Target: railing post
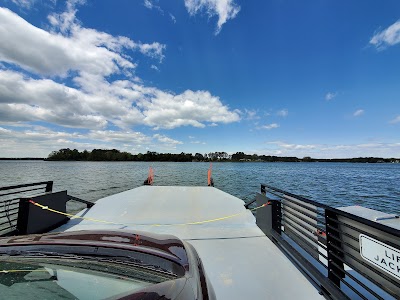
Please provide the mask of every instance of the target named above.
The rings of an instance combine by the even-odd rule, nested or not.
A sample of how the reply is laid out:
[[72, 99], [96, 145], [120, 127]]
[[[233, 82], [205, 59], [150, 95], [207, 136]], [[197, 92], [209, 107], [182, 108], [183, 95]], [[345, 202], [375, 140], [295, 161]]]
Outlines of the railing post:
[[256, 211], [256, 223], [259, 228], [263, 231], [265, 235], [271, 238], [272, 236], [271, 232], [272, 228], [272, 206], [266, 204], [268, 204], [269, 200], [266, 196], [259, 193], [257, 193], [256, 196], [256, 206], [258, 207], [263, 205], [267, 205], [266, 207], [263, 208]]
[[266, 186], [262, 184], [261, 185], [261, 194], [266, 195]]
[[339, 230], [339, 224], [331, 220], [338, 220], [337, 214], [327, 208], [325, 211], [326, 231], [327, 243], [328, 271], [328, 277], [334, 284], [340, 288], [340, 284], [341, 278], [345, 278], [343, 259], [344, 258], [343, 251], [337, 250], [342, 248], [342, 243], [336, 239], [341, 239], [339, 232], [335, 230]]
[[46, 191], [46, 193], [51, 192], [52, 192], [53, 185], [53, 181], [48, 181], [46, 185], [45, 193]]

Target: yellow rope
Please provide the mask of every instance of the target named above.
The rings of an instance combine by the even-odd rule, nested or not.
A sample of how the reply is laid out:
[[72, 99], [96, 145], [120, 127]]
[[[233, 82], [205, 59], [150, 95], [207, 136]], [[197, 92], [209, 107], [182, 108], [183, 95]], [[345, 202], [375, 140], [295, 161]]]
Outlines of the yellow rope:
[[[70, 217], [72, 219], [80, 219], [94, 222], [126, 226], [135, 225], [139, 226], [143, 225], [148, 226], [153, 226], [157, 227], [164, 226], [178, 226], [197, 225], [219, 221], [235, 217], [246, 213], [247, 211], [218, 218], [200, 221], [184, 223], [166, 224], [124, 224], [101, 220], [91, 218], [83, 217], [78, 216], [62, 212], [52, 209], [47, 206], [44, 206], [38, 203], [31, 200], [30, 199], [30, 203], [43, 209], [55, 213]], [[252, 209], [250, 209], [250, 211], [254, 211], [266, 206], [269, 205], [269, 202], [267, 203]]]
[[[132, 225], [160, 226], [177, 226], [196, 225], [214, 222], [223, 220], [235, 217], [242, 214], [246, 214], [246, 211], [239, 213], [230, 215], [218, 218], [201, 221], [185, 223], [169, 224], [130, 224]], [[81, 217], [74, 215], [62, 212], [52, 209], [47, 206], [45, 206], [31, 200], [30, 199], [30, 203], [43, 209], [55, 213], [70, 217], [74, 219], [79, 219], [109, 224], [128, 226], [129, 224], [122, 224], [101, 220], [90, 218], [85, 217]], [[44, 269], [42, 270], [0, 270], [0, 273], [4, 273], [4, 274], [8, 273], [23, 272], [48, 272]], [[269, 202], [267, 203], [249, 210], [254, 211], [266, 206], [270, 204]]]

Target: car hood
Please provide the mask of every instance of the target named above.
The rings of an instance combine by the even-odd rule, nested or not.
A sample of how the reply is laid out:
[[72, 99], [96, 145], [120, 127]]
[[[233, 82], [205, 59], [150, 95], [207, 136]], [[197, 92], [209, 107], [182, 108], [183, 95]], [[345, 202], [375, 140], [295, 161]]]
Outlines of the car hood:
[[74, 231], [29, 235], [13, 237], [0, 238], [0, 249], [2, 252], [7, 251], [7, 247], [45, 245], [60, 245], [83, 246], [94, 246], [117, 249], [136, 251], [158, 256], [175, 262], [184, 267], [188, 267], [188, 259], [186, 250], [182, 241], [176, 237], [171, 235], [164, 235], [140, 231], [129, 231], [85, 230], [83, 231]]

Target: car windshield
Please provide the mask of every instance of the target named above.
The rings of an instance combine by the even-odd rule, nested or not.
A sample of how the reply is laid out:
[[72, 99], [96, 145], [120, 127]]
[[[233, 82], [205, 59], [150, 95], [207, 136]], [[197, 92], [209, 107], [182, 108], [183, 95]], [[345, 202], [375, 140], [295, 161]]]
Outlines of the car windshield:
[[79, 261], [75, 259], [45, 258], [25, 258], [5, 257], [0, 259], [0, 294], [2, 299], [52, 299], [56, 298], [69, 299], [97, 299], [118, 298], [117, 296], [123, 294], [129, 294], [145, 287], [171, 279], [169, 275], [156, 272], [139, 267], [127, 266], [123, 264], [89, 260]]

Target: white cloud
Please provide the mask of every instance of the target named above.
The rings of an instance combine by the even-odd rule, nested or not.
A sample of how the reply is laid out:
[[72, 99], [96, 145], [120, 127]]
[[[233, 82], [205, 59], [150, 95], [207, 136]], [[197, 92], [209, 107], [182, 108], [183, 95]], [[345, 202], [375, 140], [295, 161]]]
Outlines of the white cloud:
[[66, 127], [91, 128], [102, 128], [107, 125], [107, 121], [102, 116], [90, 115], [67, 114], [64, 116], [61, 114], [57, 114], [53, 111], [49, 109], [23, 104], [0, 104], [0, 117], [2, 123], [11, 122], [43, 121], [58, 124]]
[[107, 118], [110, 120], [112, 115], [122, 114], [124, 111], [119, 100], [111, 98], [105, 100], [103, 97], [84, 93], [76, 89], [71, 88], [47, 79], [37, 80], [25, 77], [21, 74], [13, 71], [0, 71], [0, 120], [5, 121], [44, 121], [64, 126], [88, 128], [95, 128], [107, 126]]
[[197, 141], [192, 141], [189, 143], [194, 144], [199, 144], [204, 145], [207, 143], [203, 142], [196, 140]]
[[158, 43], [159, 42], [155, 42], [151, 44], [137, 44], [137, 46], [142, 54], [146, 55], [153, 58], [159, 59], [160, 63], [164, 58], [164, 56], [163, 52], [166, 48], [166, 45]]
[[283, 117], [287, 117], [288, 115], [288, 111], [287, 109], [283, 109], [277, 112], [277, 114], [278, 116]]
[[235, 0], [185, 0], [185, 5], [188, 11], [191, 16], [195, 15], [199, 12], [204, 10], [210, 17], [214, 16], [218, 16], [217, 28], [215, 34], [217, 35], [221, 30], [223, 25], [230, 19], [234, 19], [240, 10], [240, 6], [236, 5]]
[[151, 138], [139, 132], [129, 131], [121, 131], [103, 130], [105, 131], [99, 130], [92, 130], [87, 134], [87, 138], [92, 140], [113, 143], [133, 145], [144, 144], [148, 144], [151, 142]]
[[362, 109], [358, 109], [360, 110], [356, 110], [353, 114], [354, 117], [356, 117], [360, 116], [364, 114], [364, 110]]
[[279, 124], [275, 123], [272, 123], [270, 124], [257, 127], [257, 129], [264, 129], [269, 130], [274, 129], [279, 127]]
[[159, 72], [160, 71], [158, 67], [154, 65], [150, 65], [152, 66], [150, 68], [154, 70]]
[[242, 116], [243, 114], [243, 119], [248, 120], [257, 120], [261, 118], [256, 114], [258, 114], [257, 110], [252, 110], [244, 109], [244, 113], [241, 112]]
[[[58, 14], [54, 13], [48, 16], [48, 20], [50, 21], [51, 25], [58, 29], [63, 33], [65, 33], [69, 32], [74, 24], [77, 23], [76, 16], [77, 11], [76, 6], [85, 4], [87, 0], [67, 0], [66, 3], [66, 11], [60, 14]], [[56, 1], [58, 0], [54, 0], [52, 1]]]
[[68, 11], [60, 15], [53, 14], [49, 18], [54, 30], [59, 30], [59, 32], [48, 32], [30, 24], [16, 14], [5, 8], [0, 8], [0, 40], [8, 43], [0, 43], [0, 60], [17, 65], [32, 72], [43, 75], [67, 76], [70, 71], [84, 72], [106, 76], [123, 71], [131, 72], [137, 66], [123, 54], [123, 50], [138, 50], [143, 54], [160, 60], [164, 58], [163, 51], [166, 46], [156, 42], [149, 44], [137, 43], [126, 37], [119, 36], [115, 37], [109, 34], [91, 29], [81, 27], [75, 19], [75, 10]]
[[[155, 128], [165, 128], [170, 129], [182, 126], [204, 127], [211, 124], [236, 122], [241, 118], [236, 111], [232, 111], [215, 96], [206, 91], [194, 91], [188, 90], [178, 95], [143, 85], [141, 79], [132, 74], [136, 66], [125, 50], [136, 50], [150, 57], [163, 60], [165, 45], [156, 42], [149, 44], [137, 43], [125, 37], [117, 36], [82, 27], [75, 17], [75, 5], [84, 3], [77, 0], [67, 2], [67, 12], [58, 15], [54, 14], [48, 17], [54, 31], [48, 32], [30, 24], [8, 9], [0, 8], [0, 42], [0, 53], [0, 61], [14, 64], [26, 70], [39, 75], [34, 78], [20, 71], [0, 69], [0, 119], [3, 124], [19, 122], [42, 121], [68, 127], [96, 129], [103, 129], [110, 123], [127, 130], [136, 125], [146, 125]], [[76, 87], [70, 87], [45, 76], [65, 76], [71, 79]], [[118, 75], [123, 79], [111, 81], [109, 75]]]
[[336, 91], [335, 93], [331, 92], [328, 92], [325, 96], [325, 100], [329, 101], [333, 99], [337, 96], [337, 95]]
[[30, 9], [33, 5], [36, 0], [11, 0], [13, 3], [23, 8]]
[[176, 23], [176, 18], [173, 14], [169, 13], [169, 15], [174, 24]]
[[152, 9], [153, 7], [153, 2], [152, 4], [151, 0], [144, 0], [144, 6], [149, 9]]
[[154, 9], [158, 10], [163, 16], [164, 14], [164, 12], [159, 5], [157, 5], [153, 2], [157, 2], [154, 0], [144, 0], [144, 3], [143, 3], [145, 7], [151, 10]]
[[400, 115], [398, 115], [398, 116], [394, 118], [394, 119], [390, 121], [391, 124], [400, 123]]
[[[146, 146], [152, 146], [152, 148], [159, 148], [164, 146], [167, 141], [160, 141], [155, 137], [149, 137], [139, 132], [131, 131], [93, 130], [83, 133], [59, 131], [55, 131], [48, 128], [36, 126], [26, 130], [21, 130], [14, 127], [10, 130], [0, 126], [0, 152], [2, 157], [21, 157], [25, 156], [36, 157], [46, 157], [52, 151], [58, 150], [62, 148], [75, 148], [79, 150], [91, 150], [95, 148], [108, 149], [118, 149], [122, 151], [134, 152], [138, 150], [144, 151]], [[177, 141], [170, 139], [169, 144], [178, 144]]]
[[64, 126], [96, 129], [105, 127], [107, 122], [111, 122], [123, 128], [141, 124], [150, 126], [157, 129], [162, 128], [170, 129], [190, 125], [202, 128], [207, 123], [230, 123], [240, 120], [239, 115], [235, 112], [230, 111], [228, 107], [222, 104], [218, 97], [213, 96], [207, 91], [187, 91], [177, 95], [154, 88], [150, 88], [128, 81], [117, 81], [109, 83], [100, 77], [95, 77], [87, 75], [76, 80], [76, 83], [84, 87], [82, 91], [63, 85], [47, 79], [35, 79], [27, 78], [16, 71], [0, 71], [0, 112], [1, 120], [10, 122], [27, 121], [44, 121]]
[[182, 126], [192, 126], [202, 128], [206, 127], [204, 122], [221, 123], [229, 123], [239, 121], [240, 117], [238, 113], [230, 111], [228, 107], [222, 104], [218, 97], [213, 96], [207, 91], [195, 91], [187, 90], [181, 94], [176, 95], [155, 89], [148, 90], [150, 98], [144, 101], [139, 101], [138, 105], [145, 116], [144, 121], [146, 125], [152, 126], [156, 129], [162, 128], [171, 129]]
[[340, 144], [336, 145], [318, 144], [297, 144], [279, 141], [269, 142], [266, 148], [255, 151], [259, 154], [264, 153], [268, 155], [291, 156], [295, 156], [299, 158], [310, 156], [314, 158], [342, 158], [365, 157], [398, 157], [398, 153], [400, 152], [400, 143], [364, 143], [348, 145], [344, 145]]
[[390, 46], [400, 43], [400, 20], [398, 20], [398, 21], [391, 25], [387, 28], [379, 32], [376, 32], [372, 38], [370, 39], [369, 43], [375, 46], [378, 50], [382, 50]]
[[311, 149], [315, 149], [316, 147], [316, 145], [308, 144], [310, 145], [292, 144], [291, 144], [279, 141], [275, 141], [277, 142], [270, 142], [267, 144], [271, 144], [279, 146], [281, 148], [288, 150], [298, 150]]
[[153, 137], [154, 138], [158, 140], [158, 141], [166, 144], [170, 144], [174, 145], [183, 144], [183, 142], [176, 140], [175, 140], [164, 135], [158, 134], [154, 134]]

